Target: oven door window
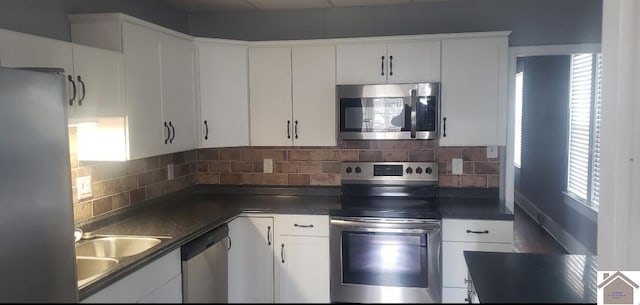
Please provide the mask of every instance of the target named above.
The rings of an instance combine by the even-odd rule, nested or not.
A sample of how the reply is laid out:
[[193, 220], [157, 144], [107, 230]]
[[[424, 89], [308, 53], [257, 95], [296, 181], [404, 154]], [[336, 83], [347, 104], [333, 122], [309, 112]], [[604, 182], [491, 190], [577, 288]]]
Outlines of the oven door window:
[[428, 288], [427, 252], [427, 235], [413, 234], [381, 233], [342, 232], [342, 282], [346, 284], [354, 284], [407, 287], [419, 287]]
[[340, 131], [347, 132], [388, 132], [409, 131], [411, 127], [411, 112], [409, 104], [409, 98], [396, 97], [398, 98], [344, 98], [340, 99]]

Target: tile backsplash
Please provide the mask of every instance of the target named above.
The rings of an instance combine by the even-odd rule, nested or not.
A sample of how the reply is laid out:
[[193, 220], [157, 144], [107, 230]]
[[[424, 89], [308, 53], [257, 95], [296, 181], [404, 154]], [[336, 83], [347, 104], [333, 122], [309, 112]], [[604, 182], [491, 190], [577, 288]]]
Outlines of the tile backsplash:
[[[121, 162], [80, 162], [77, 157], [75, 128], [70, 127], [70, 157], [74, 206], [74, 217], [76, 222], [85, 221], [133, 206], [138, 203], [197, 184], [254, 185], [281, 185], [340, 186], [340, 161], [438, 161], [440, 187], [466, 187], [493, 188], [499, 186], [499, 158], [486, 158], [486, 147], [439, 147], [437, 140], [344, 141], [334, 147], [244, 147], [201, 149]], [[77, 198], [76, 177], [91, 176], [92, 196], [82, 199]], [[451, 165], [453, 158], [463, 158], [463, 175], [452, 175]], [[263, 173], [263, 159], [273, 159], [273, 173]], [[174, 179], [168, 179], [167, 164], [173, 164]]]

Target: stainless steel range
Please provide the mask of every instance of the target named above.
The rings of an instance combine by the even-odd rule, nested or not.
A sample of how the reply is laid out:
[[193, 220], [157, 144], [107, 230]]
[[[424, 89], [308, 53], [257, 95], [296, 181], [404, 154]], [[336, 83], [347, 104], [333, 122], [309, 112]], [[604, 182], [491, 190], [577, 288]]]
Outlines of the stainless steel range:
[[341, 208], [330, 211], [331, 294], [331, 302], [380, 303], [413, 302], [418, 303], [440, 303], [442, 282], [441, 265], [441, 218], [435, 205], [438, 194], [438, 174], [437, 163], [417, 162], [351, 162], [342, 164], [342, 183]]

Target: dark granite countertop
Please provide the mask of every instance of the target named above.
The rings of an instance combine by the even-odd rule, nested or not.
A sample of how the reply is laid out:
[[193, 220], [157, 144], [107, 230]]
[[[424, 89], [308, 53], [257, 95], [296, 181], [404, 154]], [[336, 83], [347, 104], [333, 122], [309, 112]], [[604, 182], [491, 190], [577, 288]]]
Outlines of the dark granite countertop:
[[[80, 301], [160, 257], [178, 248], [221, 224], [228, 222], [243, 213], [304, 214], [328, 215], [330, 210], [340, 208], [340, 187], [272, 187], [250, 186], [217, 186], [199, 185], [139, 204], [124, 211], [97, 218], [87, 223], [76, 224], [86, 232], [91, 231], [97, 234], [112, 234], [158, 236], [170, 236], [150, 251], [121, 260], [117, 266], [106, 274], [80, 287], [79, 293]], [[442, 218], [458, 218], [512, 220], [513, 215], [500, 200], [487, 198], [483, 195], [464, 196], [458, 191], [452, 193], [445, 191], [438, 204]]]
[[480, 303], [596, 303], [597, 293], [596, 281], [597, 271], [596, 257], [581, 255], [516, 253], [464, 251], [465, 260], [476, 292]]

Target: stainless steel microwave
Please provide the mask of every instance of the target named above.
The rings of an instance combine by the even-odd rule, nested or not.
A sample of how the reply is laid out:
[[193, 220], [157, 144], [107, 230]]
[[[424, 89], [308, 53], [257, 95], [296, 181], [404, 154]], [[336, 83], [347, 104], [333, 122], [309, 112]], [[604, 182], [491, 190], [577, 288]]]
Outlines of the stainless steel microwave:
[[362, 140], [387, 139], [436, 139], [439, 135], [439, 120], [440, 106], [439, 83], [398, 84], [360, 85], [337, 85], [337, 128], [339, 140], [351, 139]]

